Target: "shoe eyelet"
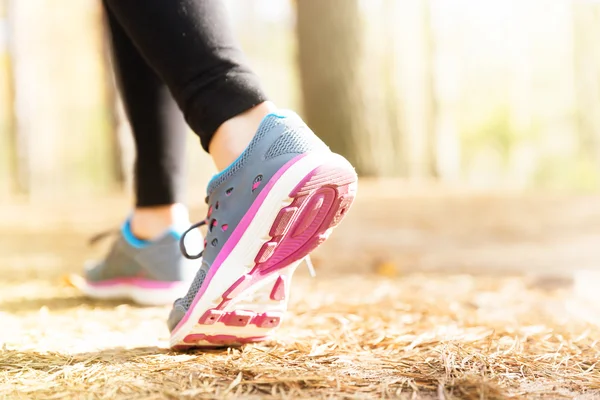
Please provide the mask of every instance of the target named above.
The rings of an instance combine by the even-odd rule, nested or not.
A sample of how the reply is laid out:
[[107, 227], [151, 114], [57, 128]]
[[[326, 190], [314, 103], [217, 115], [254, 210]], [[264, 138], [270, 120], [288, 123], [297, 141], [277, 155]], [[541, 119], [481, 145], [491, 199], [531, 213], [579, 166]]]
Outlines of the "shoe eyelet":
[[254, 192], [260, 185], [263, 179], [263, 175], [259, 175], [255, 177], [252, 186], [252, 192]]
[[218, 244], [218, 240], [219, 239], [215, 238], [211, 241], [211, 244], [212, 246], [216, 246]]

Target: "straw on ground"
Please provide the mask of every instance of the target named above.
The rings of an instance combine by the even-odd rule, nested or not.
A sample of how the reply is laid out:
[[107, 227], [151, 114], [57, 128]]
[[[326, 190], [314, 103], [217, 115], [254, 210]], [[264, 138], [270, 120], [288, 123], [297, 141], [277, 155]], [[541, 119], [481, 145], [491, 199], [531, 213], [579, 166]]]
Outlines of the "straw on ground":
[[80, 297], [75, 289], [44, 280], [0, 285], [0, 338], [4, 344], [0, 354], [0, 397], [11, 398], [143, 399], [198, 398], [426, 398], [447, 399], [570, 398], [576, 395], [592, 398], [600, 396], [599, 335], [594, 312], [572, 296], [569, 282], [537, 281], [516, 277], [475, 277], [464, 275], [409, 275], [393, 279], [350, 275], [312, 279], [301, 277], [295, 282], [291, 311], [274, 341], [230, 350], [178, 353], [166, 349], [168, 333], [163, 322], [169, 308], [143, 308], [121, 303], [90, 302]]

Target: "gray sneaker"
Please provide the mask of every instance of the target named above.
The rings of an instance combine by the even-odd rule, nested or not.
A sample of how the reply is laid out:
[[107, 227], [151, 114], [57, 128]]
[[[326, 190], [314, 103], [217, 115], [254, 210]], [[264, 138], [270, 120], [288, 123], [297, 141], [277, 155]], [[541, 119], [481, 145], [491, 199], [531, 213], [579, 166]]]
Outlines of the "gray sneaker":
[[278, 325], [286, 312], [292, 275], [300, 261], [323, 242], [342, 219], [353, 202], [357, 188], [357, 177], [353, 167], [342, 157], [333, 153], [304, 123], [295, 113], [279, 112], [265, 117], [248, 147], [232, 165], [214, 177], [208, 185], [206, 202], [209, 206], [207, 218], [190, 229], [204, 224], [208, 226], [202, 264], [186, 296], [176, 301], [169, 317], [168, 323], [171, 333], [170, 345], [175, 348], [233, 346], [267, 339]]
[[[129, 221], [126, 221], [119, 232], [119, 236], [103, 261], [88, 263], [84, 274], [85, 282], [82, 288], [83, 292], [90, 297], [101, 299], [128, 299], [143, 305], [161, 305], [172, 304], [175, 299], [184, 295], [192, 282], [195, 274], [200, 266], [200, 261], [192, 261], [185, 258], [181, 253], [179, 244], [181, 236], [181, 230], [172, 229], [168, 231], [158, 239], [150, 241], [142, 241], [133, 236], [129, 227]], [[196, 229], [193, 235], [197, 235], [195, 242], [201, 245], [202, 241], [202, 234]]]

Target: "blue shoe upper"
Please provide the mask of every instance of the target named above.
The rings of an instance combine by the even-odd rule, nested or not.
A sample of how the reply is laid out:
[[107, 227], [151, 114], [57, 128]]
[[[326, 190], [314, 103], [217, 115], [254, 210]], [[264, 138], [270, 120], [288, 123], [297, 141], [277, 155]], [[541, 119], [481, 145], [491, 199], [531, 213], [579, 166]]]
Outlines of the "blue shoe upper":
[[168, 325], [173, 329], [192, 303], [206, 276], [213, 262], [242, 219], [270, 180], [287, 162], [300, 154], [316, 151], [329, 151], [328, 147], [310, 130], [296, 113], [283, 111], [267, 115], [261, 123], [254, 137], [243, 153], [227, 168], [212, 178], [207, 187], [207, 201], [209, 210], [206, 222], [208, 227], [202, 265], [187, 295], [176, 302]]

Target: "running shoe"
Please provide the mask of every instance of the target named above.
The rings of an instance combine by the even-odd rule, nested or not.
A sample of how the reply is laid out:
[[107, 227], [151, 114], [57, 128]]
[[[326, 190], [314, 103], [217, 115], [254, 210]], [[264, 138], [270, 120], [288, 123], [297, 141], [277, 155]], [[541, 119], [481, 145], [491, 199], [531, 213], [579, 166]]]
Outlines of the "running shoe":
[[[184, 295], [189, 288], [200, 265], [200, 261], [195, 261], [185, 258], [181, 253], [179, 243], [184, 230], [173, 227], [154, 240], [149, 241], [137, 239], [131, 232], [129, 219], [122, 226], [115, 241], [107, 255], [102, 261], [88, 263], [85, 270], [83, 283], [81, 289], [88, 297], [100, 299], [127, 299], [142, 305], [165, 305], [172, 304], [178, 298]], [[202, 245], [202, 236], [199, 230], [195, 230], [187, 240], [194, 241], [190, 245]]]
[[357, 188], [357, 176], [351, 164], [341, 156], [334, 153], [308, 128], [301, 118], [292, 112], [284, 111], [270, 114], [263, 119], [253, 139], [243, 153], [228, 168], [212, 178], [207, 189], [208, 214], [206, 219], [190, 227], [192, 231], [202, 225], [208, 225], [202, 254], [190, 255], [184, 244], [181, 251], [189, 258], [202, 257], [202, 264], [186, 296], [175, 302], [167, 323], [171, 331], [170, 346], [176, 349], [235, 346], [268, 339], [281, 322], [287, 309], [292, 275], [300, 262], [312, 251], [325, 241], [333, 229], [343, 219], [354, 200]]

